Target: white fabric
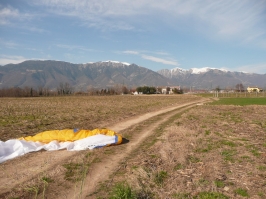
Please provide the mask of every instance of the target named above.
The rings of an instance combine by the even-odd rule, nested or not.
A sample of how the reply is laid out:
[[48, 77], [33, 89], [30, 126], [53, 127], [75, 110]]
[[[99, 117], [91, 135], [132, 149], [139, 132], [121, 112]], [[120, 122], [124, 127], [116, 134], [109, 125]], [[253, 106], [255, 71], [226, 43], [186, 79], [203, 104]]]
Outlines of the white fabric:
[[0, 163], [4, 162], [5, 161], [16, 157], [21, 156], [27, 153], [37, 151], [44, 149], [48, 151], [58, 150], [62, 149], [66, 149], [69, 151], [75, 151], [89, 149], [93, 149], [93, 148], [105, 146], [109, 144], [113, 144], [116, 143], [116, 136], [108, 136], [100, 134], [96, 135], [72, 142], [65, 142], [51, 141], [51, 142], [47, 144], [39, 142], [28, 141], [22, 140], [17, 140], [15, 139], [4, 142], [0, 141]]

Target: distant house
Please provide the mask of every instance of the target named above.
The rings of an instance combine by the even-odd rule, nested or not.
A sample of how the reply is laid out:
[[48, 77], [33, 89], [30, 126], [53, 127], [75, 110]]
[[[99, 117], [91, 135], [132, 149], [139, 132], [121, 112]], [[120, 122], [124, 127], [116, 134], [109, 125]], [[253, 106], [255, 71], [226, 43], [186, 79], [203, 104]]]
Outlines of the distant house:
[[263, 89], [256, 87], [247, 87], [247, 90], [249, 93], [254, 92], [262, 92], [263, 90]]
[[163, 88], [162, 90], [162, 94], [167, 94], [167, 88]]
[[174, 86], [172, 87], [167, 87], [162, 89], [162, 94], [174, 94], [174, 90], [176, 90], [180, 91], [181, 89], [181, 87], [179, 86]]
[[136, 91], [131, 93], [134, 95], [139, 95], [144, 94], [142, 92], [138, 92]]

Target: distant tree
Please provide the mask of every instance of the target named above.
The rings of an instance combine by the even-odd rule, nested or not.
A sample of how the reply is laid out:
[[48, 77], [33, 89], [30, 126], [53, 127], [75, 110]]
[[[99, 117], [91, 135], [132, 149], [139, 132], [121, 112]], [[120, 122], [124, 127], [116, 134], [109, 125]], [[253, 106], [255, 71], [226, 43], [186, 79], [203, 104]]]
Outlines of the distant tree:
[[221, 90], [219, 86], [218, 85], [215, 89], [215, 91], [221, 92], [219, 91]]
[[129, 92], [129, 91], [126, 86], [122, 86], [122, 94], [128, 94]]
[[138, 93], [141, 92], [143, 92], [143, 87], [137, 87], [136, 90]]
[[122, 85], [121, 84], [117, 84], [112, 88], [115, 90], [115, 94], [122, 94]]
[[178, 94], [183, 94], [183, 90], [181, 89], [174, 88], [173, 91], [173, 93]]
[[142, 94], [150, 94], [150, 87], [146, 86], [143, 86], [142, 92], [144, 93]]
[[156, 88], [154, 87], [150, 87], [150, 91], [149, 89], [150, 94], [155, 94], [156, 92]]
[[236, 90], [236, 91], [241, 92], [245, 91], [244, 90], [244, 87], [242, 83], [239, 84], [238, 84], [235, 86]]
[[67, 95], [72, 94], [74, 90], [68, 82], [65, 83], [65, 84], [61, 82], [58, 87], [57, 90], [58, 94], [61, 95]]

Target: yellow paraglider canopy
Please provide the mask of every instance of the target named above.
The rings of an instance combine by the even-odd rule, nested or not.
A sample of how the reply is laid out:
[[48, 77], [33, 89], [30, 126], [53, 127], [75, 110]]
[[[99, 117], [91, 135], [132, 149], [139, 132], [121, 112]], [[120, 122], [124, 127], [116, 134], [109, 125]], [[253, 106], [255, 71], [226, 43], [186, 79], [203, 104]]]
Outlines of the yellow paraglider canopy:
[[60, 141], [58, 142], [74, 141], [86, 138], [92, 136], [100, 134], [108, 136], [116, 136], [117, 138], [117, 142], [114, 144], [121, 144], [122, 142], [122, 136], [111, 130], [107, 129], [102, 129], [86, 130], [66, 129], [62, 130], [55, 130], [45, 131], [32, 136], [23, 137], [19, 138], [21, 140], [32, 141], [36, 142], [37, 141], [45, 143], [48, 143], [55, 140]]

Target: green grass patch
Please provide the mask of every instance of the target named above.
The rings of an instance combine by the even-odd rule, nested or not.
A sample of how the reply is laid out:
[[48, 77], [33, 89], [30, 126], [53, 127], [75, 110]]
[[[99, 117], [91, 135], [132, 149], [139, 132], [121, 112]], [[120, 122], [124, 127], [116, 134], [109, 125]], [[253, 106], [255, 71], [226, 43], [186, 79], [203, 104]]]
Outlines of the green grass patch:
[[249, 150], [254, 156], [259, 157], [260, 155], [259, 150], [256, 146], [252, 145], [247, 145], [246, 148], [249, 149]]
[[262, 171], [266, 171], [266, 166], [258, 166], [258, 168], [257, 166], [258, 170]]
[[195, 149], [195, 152], [202, 153], [206, 153], [213, 149], [213, 145], [211, 144], [207, 144], [207, 147], [205, 148], [199, 148]]
[[231, 141], [226, 140], [223, 140], [219, 142], [223, 145], [226, 145], [232, 147], [236, 147], [237, 145], [237, 144]]
[[168, 174], [166, 171], [158, 171], [160, 172], [156, 172], [154, 179], [154, 182], [158, 185], [162, 185], [165, 179], [167, 178]]
[[230, 198], [221, 193], [215, 192], [200, 192], [199, 194], [195, 196], [191, 196], [191, 194], [189, 193], [177, 193], [173, 195], [173, 198], [178, 199], [228, 199]]
[[266, 147], [266, 142], [264, 142], [263, 145], [263, 147]]
[[220, 98], [219, 100], [215, 101], [209, 104], [214, 105], [238, 105], [242, 106], [251, 105], [266, 105], [266, 98]]
[[66, 180], [74, 182], [83, 180], [84, 175], [86, 175], [88, 171], [88, 168], [90, 164], [76, 163], [71, 162], [71, 163], [66, 164], [62, 165], [66, 168], [65, 178]]
[[263, 192], [259, 192], [258, 195], [258, 196], [263, 197], [265, 196]]
[[224, 182], [219, 180], [215, 180], [214, 183], [217, 188], [223, 188], [225, 186]]
[[205, 179], [201, 178], [203, 179], [199, 179], [198, 181], [198, 185], [201, 186], [205, 186], [209, 184], [209, 181]]
[[117, 184], [116, 184], [111, 193], [111, 197], [110, 195], [109, 199], [137, 199], [136, 192], [126, 183], [119, 183]]
[[249, 197], [248, 193], [246, 189], [239, 188], [234, 191], [235, 193], [244, 197]]
[[173, 193], [173, 198], [178, 199], [190, 199], [191, 197], [190, 193], [175, 193], [174, 195]]
[[188, 159], [188, 161], [192, 163], [196, 163], [200, 162], [200, 159], [194, 156], [189, 156]]
[[184, 168], [184, 166], [180, 163], [178, 163], [174, 168], [174, 170], [179, 170]]
[[210, 135], [211, 133], [211, 131], [207, 130], [205, 131], [205, 135]]
[[197, 195], [198, 196], [193, 197], [193, 199], [228, 199], [230, 198], [221, 193], [215, 192], [202, 192]]
[[222, 157], [223, 155], [224, 160], [232, 162], [235, 162], [234, 156], [236, 153], [236, 151], [234, 150], [223, 150], [221, 153]]

